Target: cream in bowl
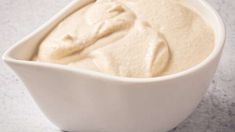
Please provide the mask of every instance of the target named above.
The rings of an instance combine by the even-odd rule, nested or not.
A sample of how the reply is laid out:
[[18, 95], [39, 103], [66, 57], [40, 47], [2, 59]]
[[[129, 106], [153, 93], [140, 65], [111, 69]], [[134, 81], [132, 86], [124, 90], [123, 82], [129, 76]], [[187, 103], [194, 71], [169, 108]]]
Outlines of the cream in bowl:
[[[199, 103], [208, 87], [217, 67], [223, 48], [225, 36], [224, 27], [223, 23], [218, 14], [203, 0], [174, 0], [176, 1], [163, 0], [156, 4], [155, 0], [141, 1], [134, 2], [130, 0], [115, 4], [107, 0], [110, 4], [91, 7], [98, 3], [88, 0], [75, 0], [48, 22], [37, 30], [11, 48], [3, 55], [3, 59], [17, 74], [24, 83], [37, 104], [50, 121], [63, 130], [69, 131], [130, 132], [161, 132], [170, 130], [189, 116]], [[64, 48], [57, 51], [52, 51], [48, 50], [48, 56], [39, 57], [41, 46], [52, 46], [51, 40], [47, 42], [47, 39], [52, 39], [52, 35], [59, 36], [55, 38], [63, 45], [74, 40], [78, 44], [87, 45], [84, 47], [74, 46], [83, 50], [69, 54], [66, 49], [62, 56], [60, 51]], [[84, 36], [80, 36], [85, 42], [79, 42], [79, 32], [63, 32], [63, 28], [71, 31], [69, 24], [66, 29], [66, 22], [71, 24], [75, 21], [69, 20], [77, 18], [77, 22], [84, 24]], [[107, 19], [109, 20], [113, 17], [121, 22], [112, 21], [104, 30], [95, 30], [97, 25]], [[132, 49], [134, 40], [130, 38], [139, 36], [136, 40], [136, 47], [144, 47], [140, 49]], [[120, 50], [128, 55], [120, 54], [121, 58], [113, 60], [108, 54], [118, 57]], [[97, 8], [106, 16], [98, 15], [92, 17]], [[103, 13], [111, 5], [115, 5], [108, 11], [115, 12], [110, 14]], [[87, 12], [80, 16], [85, 19], [74, 17], [72, 15], [79, 15], [82, 10]], [[142, 67], [131, 68], [126, 66], [133, 66], [133, 62]], [[158, 7], [159, 15], [155, 16], [156, 11], [151, 6]], [[136, 56], [141, 59], [136, 61], [134, 52], [142, 53]], [[171, 16], [177, 12], [182, 12], [175, 15], [178, 17]], [[165, 20], [157, 17], [165, 18], [160, 15], [166, 15]], [[91, 31], [101, 31], [96, 34]], [[77, 52], [85, 55], [81, 57]], [[164, 11], [166, 8], [173, 11]], [[185, 28], [187, 24], [191, 29]], [[36, 61], [31, 61], [36, 56]], [[95, 27], [89, 28], [89, 24]], [[130, 41], [130, 43], [124, 43], [124, 41]], [[131, 49], [128, 53], [125, 49]], [[61, 29], [62, 33], [56, 32]], [[107, 32], [113, 31], [112, 35]], [[50, 57], [51, 53], [56, 55]], [[152, 1], [152, 5], [147, 4]], [[188, 30], [188, 35], [184, 32]], [[97, 42], [90, 41], [95, 39]], [[119, 28], [115, 27], [120, 24]], [[86, 61], [81, 58], [85, 57]], [[124, 44], [127, 48], [123, 48]], [[125, 66], [123, 69], [119, 67]], [[131, 64], [128, 63], [130, 59]]]
[[146, 2], [145, 0], [98, 0], [85, 6], [66, 18], [56, 26], [48, 36], [40, 43], [38, 51], [35, 58], [36, 61], [68, 65], [74, 67], [118, 76], [139, 78], [148, 77], [153, 77], [172, 74], [188, 69], [198, 64], [206, 58], [212, 52], [214, 45], [214, 32], [210, 25], [184, 0], [154, 0]]

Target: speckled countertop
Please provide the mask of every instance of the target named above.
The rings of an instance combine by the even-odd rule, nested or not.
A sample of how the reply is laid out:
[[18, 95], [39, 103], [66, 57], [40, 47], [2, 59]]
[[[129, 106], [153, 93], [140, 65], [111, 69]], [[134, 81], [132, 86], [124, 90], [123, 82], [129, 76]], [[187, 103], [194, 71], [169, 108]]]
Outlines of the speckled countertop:
[[[208, 91], [200, 104], [190, 117], [173, 130], [170, 132], [235, 132], [235, 0], [208, 0], [211, 4], [222, 16], [227, 28], [227, 39], [225, 49], [218, 69]], [[32, 100], [26, 89], [16, 76], [0, 61], [0, 132], [60, 132], [60, 130], [51, 124], [39, 110]], [[4, 51], [17, 41], [34, 30], [39, 26], [45, 22], [58, 11], [72, 0], [0, 0], [0, 57]]]

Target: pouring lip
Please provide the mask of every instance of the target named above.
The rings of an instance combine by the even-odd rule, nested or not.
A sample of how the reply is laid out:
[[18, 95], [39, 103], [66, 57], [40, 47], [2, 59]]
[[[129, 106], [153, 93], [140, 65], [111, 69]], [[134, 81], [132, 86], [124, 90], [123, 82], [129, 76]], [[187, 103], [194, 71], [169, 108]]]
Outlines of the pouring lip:
[[[170, 80], [177, 78], [184, 77], [184, 76], [192, 74], [196, 72], [207, 65], [216, 58], [220, 55], [220, 53], [223, 49], [225, 42], [225, 37], [226, 35], [224, 22], [222, 20], [220, 16], [215, 9], [210, 6], [205, 0], [199, 0], [204, 7], [205, 8], [209, 11], [211, 15], [217, 19], [219, 36], [218, 40], [215, 44], [215, 46], [213, 50], [207, 58], [205, 59], [200, 63], [184, 71], [183, 71], [173, 74], [150, 78], [132, 78], [115, 76], [97, 72], [86, 70], [70, 67], [63, 65], [47, 63], [40, 63], [32, 61], [20, 60], [15, 58], [11, 56], [12, 52], [14, 52], [17, 47], [22, 45], [27, 40], [32, 37], [38, 32], [42, 31], [45, 27], [45, 25], [41, 27], [37, 30], [17, 43], [6, 51], [2, 56], [2, 60], [10, 66], [12, 65], [10, 64], [15, 64], [27, 66], [37, 67], [41, 67], [51, 69], [55, 69], [60, 70], [77, 73], [81, 74], [85, 76], [89, 76], [100, 79], [105, 79], [105, 80], [122, 82], [137, 83], [141, 83], [158, 82]], [[52, 19], [47, 23], [51, 22], [63, 12], [65, 12], [68, 8], [74, 4], [75, 4], [80, 0], [72, 2], [69, 6], [68, 6], [64, 9]]]

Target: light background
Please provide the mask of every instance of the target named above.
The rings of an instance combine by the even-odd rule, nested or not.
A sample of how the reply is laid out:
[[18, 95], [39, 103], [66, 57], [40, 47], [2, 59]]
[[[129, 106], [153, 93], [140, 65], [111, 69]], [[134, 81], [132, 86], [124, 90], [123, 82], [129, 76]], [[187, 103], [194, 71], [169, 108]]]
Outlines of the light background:
[[[235, 0], [208, 0], [212, 5], [222, 16], [227, 28], [227, 39], [225, 49], [219, 67], [207, 93], [198, 107], [189, 118], [171, 132], [235, 132]], [[55, 127], [46, 119], [33, 102], [28, 92], [19, 79], [0, 61], [0, 132], [60, 132], [60, 130]], [[3, 52], [17, 41], [34, 30], [46, 21], [58, 11], [73, 0], [0, 0], [0, 57]]]

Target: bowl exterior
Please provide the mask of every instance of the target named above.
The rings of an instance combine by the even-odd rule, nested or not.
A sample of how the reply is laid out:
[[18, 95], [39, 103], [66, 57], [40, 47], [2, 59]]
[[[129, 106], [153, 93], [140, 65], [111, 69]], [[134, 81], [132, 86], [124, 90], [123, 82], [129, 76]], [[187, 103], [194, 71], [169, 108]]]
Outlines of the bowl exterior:
[[55, 125], [64, 130], [70, 131], [113, 132], [137, 132], [166, 131], [174, 127], [184, 120], [193, 111], [200, 101], [208, 86], [217, 66], [220, 55], [204, 67], [187, 75], [162, 81], [144, 82], [131, 82], [117, 81], [90, 76], [75, 72], [68, 71], [34, 65], [26, 65], [12, 62], [8, 62], [8, 64], [18, 75], [20, 77], [43, 112]]

